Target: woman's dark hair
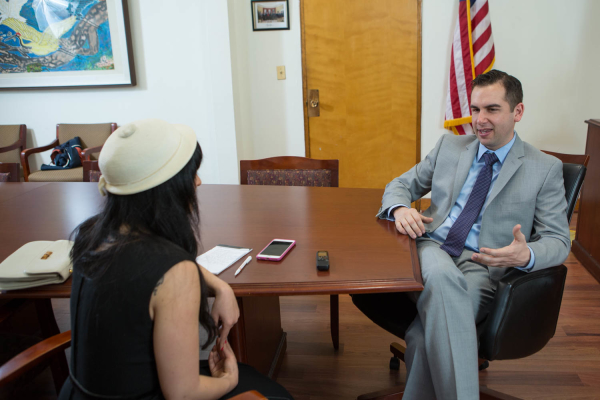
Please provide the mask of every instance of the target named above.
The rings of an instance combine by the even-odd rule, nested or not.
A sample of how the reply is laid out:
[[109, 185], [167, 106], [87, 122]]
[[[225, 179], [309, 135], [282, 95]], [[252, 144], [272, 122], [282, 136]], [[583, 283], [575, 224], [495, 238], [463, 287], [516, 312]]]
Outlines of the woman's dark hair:
[[[74, 241], [71, 257], [74, 267], [86, 277], [90, 279], [100, 277], [109, 267], [114, 256], [120, 252], [124, 246], [143, 237], [151, 236], [163, 238], [180, 247], [194, 259], [197, 255], [200, 242], [200, 219], [196, 194], [195, 177], [203, 157], [201, 147], [197, 144], [194, 154], [181, 171], [167, 181], [151, 189], [131, 195], [116, 195], [108, 193], [103, 211], [79, 225], [71, 235]], [[208, 338], [204, 345], [203, 350], [215, 339], [217, 332], [215, 323], [208, 310], [207, 300], [208, 290], [203, 275], [199, 269], [201, 292], [201, 298], [199, 322], [208, 332]]]

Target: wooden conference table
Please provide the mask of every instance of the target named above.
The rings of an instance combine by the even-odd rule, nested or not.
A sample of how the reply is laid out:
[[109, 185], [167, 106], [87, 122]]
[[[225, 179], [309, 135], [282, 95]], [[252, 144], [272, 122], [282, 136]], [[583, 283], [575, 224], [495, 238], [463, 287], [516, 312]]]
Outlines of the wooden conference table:
[[[367, 293], [423, 290], [415, 242], [397, 232], [392, 222], [377, 220], [375, 214], [380, 204], [382, 190], [364, 189], [225, 185], [202, 185], [198, 190], [201, 215], [201, 238], [203, 249], [208, 250], [219, 243], [252, 248], [251, 254], [254, 259], [237, 278], [233, 276], [241, 260], [218, 276], [230, 284], [238, 298], [241, 315], [229, 338], [239, 361], [249, 363], [262, 372], [271, 376], [276, 372], [286, 347], [286, 336], [281, 327], [279, 296], [291, 295]], [[0, 262], [29, 241], [66, 239], [77, 225], [100, 210], [103, 198], [98, 191], [96, 183], [0, 183]], [[54, 320], [49, 299], [70, 297], [70, 279], [63, 284], [1, 293], [0, 298], [19, 298], [40, 299], [38, 312], [43, 311], [47, 320]], [[295, 248], [280, 262], [257, 261], [255, 255], [274, 238], [297, 240]], [[315, 264], [317, 250], [328, 250], [330, 258], [330, 271], [317, 272]], [[47, 335], [58, 329], [54, 323]]]

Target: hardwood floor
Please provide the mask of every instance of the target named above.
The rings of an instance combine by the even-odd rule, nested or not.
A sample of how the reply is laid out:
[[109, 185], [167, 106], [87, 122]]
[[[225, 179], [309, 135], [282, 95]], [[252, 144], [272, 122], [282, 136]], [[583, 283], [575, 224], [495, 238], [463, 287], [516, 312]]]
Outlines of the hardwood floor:
[[[400, 372], [390, 371], [388, 365], [390, 356], [389, 343], [399, 340], [374, 324], [355, 308], [348, 296], [340, 296], [340, 351], [335, 353], [330, 341], [328, 322], [328, 299], [323, 296], [281, 298], [282, 323], [288, 334], [288, 348], [278, 379], [294, 396], [296, 400], [339, 399], [354, 399], [360, 394], [398, 385], [405, 381], [406, 368], [402, 363]], [[600, 399], [600, 286], [571, 254], [565, 264], [569, 269], [561, 311], [555, 336], [539, 353], [524, 359], [492, 362], [487, 370], [480, 373], [480, 383], [500, 392], [524, 399]]]
[[[374, 324], [355, 308], [348, 295], [340, 296], [340, 349], [336, 353], [331, 343], [329, 323], [329, 296], [302, 296], [281, 298], [282, 324], [288, 335], [288, 348], [277, 380], [291, 392], [296, 400], [355, 399], [358, 395], [400, 384], [405, 381], [406, 368], [402, 363], [400, 371], [389, 371], [389, 343], [399, 340]], [[480, 383], [498, 391], [524, 399], [600, 399], [600, 286], [571, 254], [566, 263], [569, 270], [558, 326], [555, 336], [542, 351], [530, 357], [520, 360], [492, 362], [489, 368], [480, 374]], [[17, 397], [21, 399], [55, 399], [50, 375], [46, 372], [29, 385], [28, 394]], [[68, 300], [58, 300], [53, 302], [58, 323], [62, 330], [69, 329]]]

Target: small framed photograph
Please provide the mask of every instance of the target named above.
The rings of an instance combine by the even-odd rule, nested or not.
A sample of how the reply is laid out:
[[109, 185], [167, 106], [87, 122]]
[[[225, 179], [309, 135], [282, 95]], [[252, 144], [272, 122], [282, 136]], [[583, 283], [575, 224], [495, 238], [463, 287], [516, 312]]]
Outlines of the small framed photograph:
[[289, 5], [288, 0], [251, 0], [251, 4], [253, 21], [253, 31], [280, 30], [290, 30], [289, 13]]

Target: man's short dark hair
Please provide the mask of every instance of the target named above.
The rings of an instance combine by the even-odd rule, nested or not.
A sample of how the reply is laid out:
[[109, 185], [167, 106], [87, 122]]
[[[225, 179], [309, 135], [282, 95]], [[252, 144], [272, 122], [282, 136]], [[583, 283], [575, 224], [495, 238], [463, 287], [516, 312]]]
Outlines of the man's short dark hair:
[[502, 71], [496, 70], [492, 70], [478, 76], [472, 81], [472, 90], [476, 87], [485, 87], [500, 82], [505, 89], [505, 99], [509, 104], [512, 112], [516, 105], [523, 101], [523, 92], [521, 82], [516, 78]]

